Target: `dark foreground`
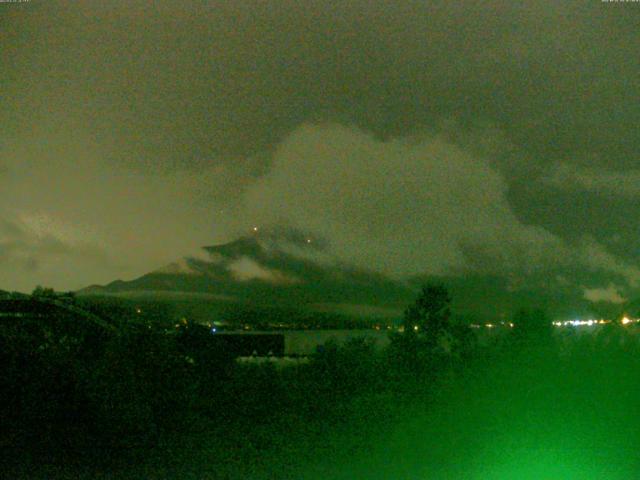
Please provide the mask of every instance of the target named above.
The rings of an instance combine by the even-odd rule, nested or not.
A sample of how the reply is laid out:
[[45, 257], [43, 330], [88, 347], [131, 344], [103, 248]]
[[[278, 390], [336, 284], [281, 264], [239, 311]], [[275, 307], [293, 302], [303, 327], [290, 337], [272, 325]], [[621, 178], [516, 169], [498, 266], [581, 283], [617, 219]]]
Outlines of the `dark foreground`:
[[129, 345], [113, 344], [95, 359], [86, 361], [92, 370], [87, 371], [67, 360], [43, 367], [43, 355], [32, 355], [25, 369], [46, 368], [46, 372], [11, 373], [33, 384], [10, 396], [5, 375], [2, 441], [2, 472], [8, 478], [343, 479], [634, 479], [640, 470], [640, 351], [634, 336], [620, 327], [580, 338], [567, 332], [565, 341], [550, 337], [528, 341], [504, 339], [484, 348], [475, 347], [457, 360], [431, 356], [422, 358], [429, 368], [419, 368], [399, 361], [395, 352], [377, 352], [362, 342], [326, 351], [304, 367], [281, 370], [235, 366], [222, 358], [195, 358], [193, 362], [182, 363], [181, 351], [135, 336]]

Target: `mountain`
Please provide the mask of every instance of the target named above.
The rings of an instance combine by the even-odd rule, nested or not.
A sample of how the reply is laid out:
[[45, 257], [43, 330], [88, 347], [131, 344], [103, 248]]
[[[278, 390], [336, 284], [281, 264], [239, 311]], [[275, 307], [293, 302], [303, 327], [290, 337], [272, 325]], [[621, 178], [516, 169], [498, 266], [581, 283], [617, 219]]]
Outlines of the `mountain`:
[[544, 308], [553, 316], [572, 317], [592, 314], [593, 310], [578, 288], [554, 283], [550, 284], [548, 279], [531, 277], [515, 286], [513, 281], [498, 276], [474, 275], [442, 277], [426, 276], [398, 279], [348, 265], [332, 257], [323, 243], [296, 232], [262, 232], [220, 245], [204, 247], [199, 255], [186, 257], [131, 281], [118, 280], [103, 286], [91, 286], [76, 293], [85, 296], [94, 295], [170, 300], [174, 302], [201, 303], [204, 311], [238, 308], [260, 310], [276, 308], [287, 311], [324, 312], [373, 319], [398, 319], [407, 305], [414, 299], [421, 285], [430, 282], [442, 282], [449, 288], [453, 299], [453, 311], [471, 321], [509, 320], [518, 308]]
[[130, 281], [117, 280], [104, 286], [94, 285], [78, 291], [78, 295], [114, 295], [127, 298], [148, 297], [198, 300], [202, 302], [236, 304], [258, 308], [278, 307], [284, 309], [308, 310], [318, 312], [330, 312], [374, 318], [398, 318], [406, 305], [414, 296], [414, 289], [407, 283], [394, 280], [377, 273], [354, 268], [340, 262], [327, 255], [322, 245], [292, 236], [263, 234], [244, 237], [226, 244], [204, 247], [200, 255], [184, 258]]

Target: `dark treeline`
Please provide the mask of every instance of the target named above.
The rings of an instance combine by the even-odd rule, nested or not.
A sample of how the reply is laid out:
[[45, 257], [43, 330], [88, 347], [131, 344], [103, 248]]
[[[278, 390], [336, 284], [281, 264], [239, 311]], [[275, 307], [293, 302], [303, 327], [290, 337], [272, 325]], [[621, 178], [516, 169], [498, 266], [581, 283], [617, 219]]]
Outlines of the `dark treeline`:
[[[372, 321], [369, 317], [330, 311], [315, 311], [283, 305], [255, 305], [232, 302], [182, 298], [167, 300], [152, 299], [143, 297], [135, 299], [94, 295], [80, 296], [76, 301], [82, 308], [110, 319], [119, 324], [142, 323], [150, 323], [156, 328], [172, 326], [186, 318], [190, 323], [206, 324], [215, 322], [227, 330], [240, 329], [247, 327], [256, 330], [311, 329], [367, 329], [372, 327]], [[399, 318], [383, 317], [376, 322], [386, 327], [399, 324]]]
[[427, 402], [451, 378], [480, 375], [491, 365], [543, 351], [556, 358], [595, 352], [604, 344], [628, 350], [634, 348], [626, 330], [611, 326], [605, 334], [567, 342], [571, 333], [552, 336], [550, 326], [542, 312], [519, 312], [517, 327], [481, 346], [470, 328], [453, 323], [449, 293], [440, 285], [426, 286], [404, 315], [404, 333], [393, 333], [388, 347], [380, 348], [365, 339], [355, 338], [343, 344], [327, 343], [306, 362], [280, 369], [271, 364], [239, 364], [232, 353], [211, 346], [208, 328], [190, 328], [170, 336], [141, 322], [132, 322], [113, 331], [96, 332], [95, 326], [83, 325], [81, 319], [59, 315], [49, 318], [3, 318], [0, 327], [1, 383], [0, 440], [7, 471], [59, 465], [81, 465], [89, 469], [130, 470], [131, 465], [148, 465], [160, 456], [188, 458], [190, 448], [201, 442], [217, 446], [217, 461], [263, 448], [265, 429], [286, 429], [284, 421], [298, 425], [318, 421], [337, 426], [361, 415], [361, 402], [368, 402], [369, 425], [400, 411], [388, 407], [418, 400]]

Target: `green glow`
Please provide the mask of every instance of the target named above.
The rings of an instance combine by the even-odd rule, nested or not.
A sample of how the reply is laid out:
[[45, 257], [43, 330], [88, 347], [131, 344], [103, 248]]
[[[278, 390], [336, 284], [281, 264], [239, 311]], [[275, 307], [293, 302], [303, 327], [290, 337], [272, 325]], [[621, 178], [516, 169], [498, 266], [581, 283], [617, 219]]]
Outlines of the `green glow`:
[[580, 449], [559, 450], [552, 448], [542, 448], [540, 449], [525, 449], [508, 452], [500, 452], [492, 461], [488, 461], [475, 472], [473, 478], [490, 480], [495, 479], [545, 480], [610, 478], [607, 474], [607, 463], [602, 459], [592, 456], [593, 452], [584, 451]]

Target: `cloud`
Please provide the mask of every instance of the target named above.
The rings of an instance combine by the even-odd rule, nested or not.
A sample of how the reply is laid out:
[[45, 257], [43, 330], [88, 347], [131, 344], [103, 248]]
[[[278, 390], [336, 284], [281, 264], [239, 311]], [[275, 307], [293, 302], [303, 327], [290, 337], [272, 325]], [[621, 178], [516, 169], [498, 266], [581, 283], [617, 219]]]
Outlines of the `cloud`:
[[542, 179], [547, 184], [564, 191], [585, 191], [604, 196], [618, 196], [632, 198], [640, 197], [640, 169], [636, 169], [621, 171], [614, 171], [603, 168], [575, 166], [565, 163], [558, 163], [551, 172]]
[[[131, 279], [174, 261], [204, 245], [220, 241], [223, 235], [219, 218], [231, 209], [227, 202], [214, 200], [224, 196], [228, 189], [238, 190], [243, 181], [225, 167], [214, 165], [195, 172], [183, 170], [138, 172], [105, 162], [102, 153], [89, 145], [66, 149], [61, 138], [61, 145], [55, 143], [48, 145], [30, 144], [6, 150], [6, 156], [14, 167], [0, 190], [0, 217], [10, 220], [22, 230], [26, 244], [35, 245], [37, 238], [52, 238], [67, 246], [82, 250], [82, 245], [93, 245], [112, 260], [109, 265], [89, 261], [78, 267], [81, 279], [72, 274], [58, 276], [50, 286], [62, 289], [82, 287], [88, 284], [108, 282], [118, 278]], [[53, 279], [53, 275], [43, 279], [41, 270], [32, 274], [31, 286], [25, 287], [26, 280], [17, 280], [23, 289]]]
[[619, 288], [613, 284], [609, 284], [608, 288], [595, 288], [591, 289], [587, 288], [584, 289], [584, 298], [594, 303], [599, 302], [606, 302], [616, 304], [620, 304], [624, 303], [628, 300], [620, 295]]
[[98, 268], [103, 269], [113, 267], [101, 246], [84, 240], [81, 235], [75, 234], [70, 226], [60, 224], [41, 215], [36, 217], [30, 216], [14, 220], [0, 217], [0, 272], [3, 278], [10, 278], [12, 283], [0, 285], [1, 289], [30, 291], [36, 284], [52, 285], [79, 286], [87, 279], [87, 272]]
[[484, 160], [475, 158], [463, 149], [436, 135], [418, 140], [379, 140], [356, 128], [331, 124], [326, 125], [305, 125], [295, 131], [276, 149], [271, 170], [246, 190], [243, 198], [244, 208], [239, 216], [245, 226], [286, 224], [330, 241], [332, 252], [346, 261], [392, 274], [445, 273], [468, 268], [472, 262], [468, 249], [475, 246], [489, 256], [502, 256], [505, 263], [534, 262], [561, 242], [542, 228], [519, 223], [506, 198], [507, 187], [501, 175]]
[[[405, 135], [432, 126], [444, 115], [461, 115], [466, 121], [495, 119], [519, 144], [534, 153], [556, 154], [571, 149], [597, 150], [604, 154], [637, 151], [635, 128], [638, 118], [627, 79], [637, 76], [637, 63], [629, 61], [637, 49], [637, 29], [632, 17], [604, 11], [598, 3], [541, 1], [527, 6], [496, 0], [477, 5], [410, 1], [354, 0], [347, 2], [304, 2], [282, 0], [191, 3], [157, 0], [152, 8], [135, 6], [130, 1], [90, 2], [68, 9], [62, 1], [36, 2], [23, 12], [15, 11], [3, 27], [12, 46], [4, 52], [13, 67], [0, 72], [6, 83], [6, 129], [24, 138], [43, 139], [52, 129], [89, 137], [116, 161], [140, 167], [186, 165], [197, 168], [214, 162], [228, 165], [273, 147], [301, 122], [319, 119], [353, 123], [384, 138]], [[261, 171], [261, 161], [247, 160], [249, 172]]]
[[488, 159], [442, 135], [423, 135], [419, 138], [381, 140], [354, 127], [334, 124], [307, 124], [294, 131], [275, 150], [272, 169], [244, 191], [243, 204], [236, 217], [238, 230], [248, 231], [254, 224], [264, 228], [279, 224], [323, 240], [327, 246], [320, 252], [307, 251], [307, 255], [316, 255], [321, 262], [334, 259], [391, 275], [404, 277], [416, 274], [465, 274], [470, 272], [496, 274], [522, 279], [532, 275], [544, 276], [545, 272], [571, 271], [574, 278], [589, 272], [612, 275], [635, 287], [640, 284], [640, 270], [611, 253], [593, 238], [583, 236], [571, 241], [559, 237], [539, 225], [524, 224], [515, 214], [507, 198], [508, 188], [501, 174]]
[[584, 238], [578, 247], [577, 252], [577, 263], [590, 269], [596, 271], [610, 272], [626, 280], [629, 285], [634, 288], [640, 286], [640, 268], [621, 259], [612, 254], [603, 246], [591, 238]]
[[[637, 209], [616, 213], [620, 225], [609, 223], [611, 208], [593, 212], [602, 221], [586, 224], [577, 207], [570, 213], [559, 189], [539, 189], [538, 175], [554, 160], [565, 167], [549, 183], [636, 199], [639, 108], [628, 79], [638, 78], [637, 29], [633, 18], [595, 3], [545, 1], [525, 4], [493, 0], [481, 4], [372, 0], [305, 2], [282, 0], [184, 3], [157, 0], [152, 7], [127, 1], [85, 2], [72, 8], [53, 0], [8, 10], [0, 28], [11, 40], [3, 53], [11, 68], [0, 69], [4, 108], [0, 110], [0, 171], [0, 205], [14, 205], [19, 212], [41, 213], [61, 224], [90, 232], [125, 269], [95, 269], [91, 284], [114, 275], [128, 279], [168, 263], [199, 246], [227, 240], [254, 221], [296, 225], [319, 241], [328, 237], [343, 260], [400, 274], [422, 270], [440, 272], [475, 270], [533, 272], [554, 264], [590, 264], [566, 242], [578, 230], [591, 227], [600, 242], [638, 215]], [[596, 167], [573, 176], [572, 163], [586, 155], [612, 170], [604, 178]], [[629, 269], [615, 257], [588, 268]], [[355, 127], [300, 127], [304, 123], [322, 121]], [[452, 120], [440, 135], [423, 135]], [[638, 241], [632, 237], [627, 250], [637, 252]], [[32, 268], [43, 265], [33, 257]]]
[[272, 269], [268, 269], [260, 265], [256, 261], [244, 256], [231, 263], [227, 266], [229, 272], [239, 281], [260, 280], [271, 283], [280, 284], [286, 284], [297, 283], [298, 280], [279, 271]]

